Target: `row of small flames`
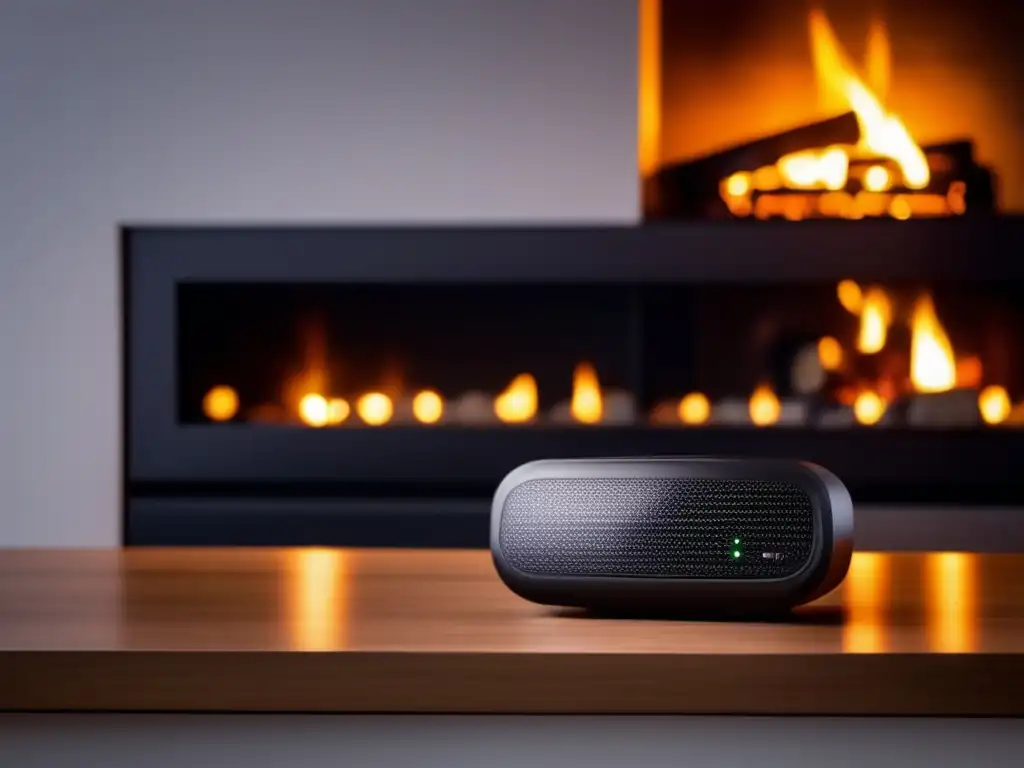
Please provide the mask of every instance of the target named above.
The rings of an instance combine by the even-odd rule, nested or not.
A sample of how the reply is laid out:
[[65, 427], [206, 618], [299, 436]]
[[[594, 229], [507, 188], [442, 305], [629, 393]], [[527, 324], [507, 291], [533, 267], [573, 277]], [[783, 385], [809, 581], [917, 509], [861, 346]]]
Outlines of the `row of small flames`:
[[[915, 300], [907, 318], [911, 330], [909, 393], [941, 393], [956, 389], [977, 390], [979, 415], [989, 425], [1006, 422], [1014, 408], [1006, 388], [993, 383], [981, 389], [983, 374], [981, 360], [973, 356], [957, 357], [929, 294], [924, 293]], [[367, 426], [382, 426], [394, 420], [398, 409], [420, 424], [441, 423], [450, 407], [438, 392], [426, 389], [398, 402], [382, 391], [364, 393], [353, 402], [324, 393], [322, 375], [309, 375], [308, 371], [298, 379], [306, 384], [286, 398], [295, 418], [312, 427], [338, 426], [357, 419]], [[832, 371], [841, 376], [853, 368], [851, 357], [875, 355], [885, 349], [896, 315], [894, 298], [880, 286], [863, 287], [846, 279], [837, 285], [837, 299], [846, 310], [858, 317], [859, 329], [853, 350], [847, 351], [837, 339], [828, 335], [817, 342], [817, 362], [824, 375]], [[538, 418], [538, 390], [535, 378], [527, 372], [517, 375], [501, 393], [483, 404], [475, 403], [475, 414], [486, 420], [491, 414], [504, 424], [529, 424]], [[855, 421], [868, 426], [880, 422], [891, 404], [908, 389], [883, 377], [875, 382], [855, 382], [839, 390], [838, 402], [851, 407]], [[610, 421], [608, 402], [611, 393], [603, 392], [595, 369], [588, 363], [579, 363], [574, 371], [572, 395], [565, 415], [580, 424], [596, 424]], [[769, 384], [759, 384], [748, 399], [749, 420], [756, 426], [769, 426], [779, 421], [783, 406]], [[231, 386], [219, 385], [208, 391], [203, 400], [203, 411], [210, 420], [221, 422], [235, 418], [239, 409], [239, 396]], [[704, 393], [691, 392], [670, 407], [680, 423], [699, 426], [713, 419], [712, 403]], [[664, 422], [665, 407], [658, 408], [658, 421]]]
[[[380, 392], [370, 392], [361, 396], [352, 403], [345, 399], [312, 393], [303, 396], [298, 404], [297, 416], [304, 424], [313, 427], [339, 426], [355, 419], [367, 426], [384, 426], [395, 417], [395, 403], [392, 397]], [[537, 385], [531, 374], [520, 374], [493, 402], [493, 413], [499, 421], [508, 424], [528, 424], [537, 419]], [[573, 421], [582, 424], [597, 424], [603, 421], [603, 398], [599, 385], [590, 383], [592, 369], [585, 363], [577, 367], [570, 411]], [[752, 424], [764, 427], [778, 423], [782, 410], [782, 403], [769, 386], [762, 384], [755, 389], [748, 401], [748, 414]], [[978, 393], [978, 407], [982, 420], [993, 425], [1007, 421], [1013, 406], [1004, 387], [990, 384]], [[213, 421], [221, 422], [233, 419], [239, 411], [239, 396], [230, 386], [220, 385], [209, 390], [203, 401], [204, 414]], [[712, 416], [712, 403], [704, 393], [694, 392], [683, 396], [674, 407], [675, 415], [682, 424], [696, 426], [707, 424]], [[445, 415], [446, 401], [434, 390], [422, 390], [411, 398], [411, 416], [420, 424], [429, 425], [441, 422]], [[853, 416], [859, 424], [871, 426], [880, 422], [889, 405], [877, 392], [866, 390], [856, 394], [852, 403]]]

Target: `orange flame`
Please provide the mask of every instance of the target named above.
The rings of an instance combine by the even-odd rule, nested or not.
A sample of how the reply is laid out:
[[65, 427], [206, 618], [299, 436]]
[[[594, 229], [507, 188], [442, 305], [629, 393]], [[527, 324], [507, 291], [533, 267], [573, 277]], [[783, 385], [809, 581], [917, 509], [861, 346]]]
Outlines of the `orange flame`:
[[202, 404], [205, 415], [213, 421], [227, 421], [234, 417], [239, 407], [239, 398], [237, 392], [229, 386], [221, 385], [210, 389], [203, 398]]
[[298, 411], [300, 418], [308, 425], [314, 427], [323, 427], [328, 423], [329, 415], [329, 406], [328, 402], [321, 394], [311, 393], [302, 397], [299, 402]]
[[852, 314], [859, 315], [863, 305], [863, 294], [861, 288], [855, 281], [848, 279], [844, 279], [837, 284], [837, 297], [842, 307]]
[[817, 351], [819, 363], [824, 370], [829, 371], [836, 371], [842, 366], [843, 360], [843, 350], [838, 340], [833, 337], [827, 336], [820, 339], [817, 346]]
[[880, 102], [884, 103], [888, 96], [891, 77], [892, 61], [891, 47], [886, 25], [880, 18], [874, 18], [871, 22], [868, 33], [866, 48], [866, 71], [868, 83], [878, 98]]
[[979, 394], [978, 404], [979, 412], [983, 420], [988, 424], [994, 425], [1004, 422], [1010, 415], [1012, 408], [1011, 400], [1005, 387], [992, 385], [984, 388]]
[[599, 382], [595, 369], [588, 363], [581, 363], [576, 368], [574, 372], [572, 397], [571, 402], [571, 413], [576, 420], [588, 424], [598, 423], [601, 419], [603, 412], [603, 405]]
[[347, 419], [351, 412], [351, 408], [349, 404], [345, 399], [339, 398], [332, 398], [327, 401], [327, 423], [331, 425], [341, 424]]
[[371, 392], [360, 397], [356, 403], [356, 410], [359, 416], [368, 426], [379, 426], [388, 422], [393, 414], [393, 404], [391, 398], [381, 392]]
[[753, 423], [758, 426], [767, 426], [777, 422], [781, 413], [781, 405], [778, 398], [768, 384], [760, 384], [752, 394], [749, 403], [749, 414]]
[[[879, 99], [860, 78], [838, 40], [826, 15], [821, 9], [813, 9], [809, 16], [809, 31], [815, 70], [820, 84], [827, 94], [841, 99], [857, 116], [861, 134], [861, 148], [871, 153], [895, 161], [901, 170], [906, 186], [916, 190], [926, 187], [930, 180], [930, 173], [926, 157], [897, 116], [887, 112]], [[872, 54], [872, 80], [887, 87], [889, 78], [888, 38], [884, 26], [876, 21], [869, 39], [869, 50]]]
[[515, 377], [506, 389], [495, 398], [494, 409], [496, 416], [505, 423], [521, 423], [529, 421], [536, 415], [538, 401], [537, 386], [534, 378], [531, 374], [525, 373]]
[[911, 320], [911, 335], [910, 369], [911, 381], [918, 392], [943, 392], [953, 389], [956, 385], [956, 361], [951, 343], [936, 313], [932, 298], [926, 294], [919, 298], [914, 307]]
[[709, 399], [704, 394], [697, 392], [693, 392], [688, 394], [681, 399], [678, 408], [678, 414], [681, 421], [686, 424], [692, 425], [703, 424], [710, 418], [711, 407]]
[[841, 190], [846, 184], [848, 172], [848, 154], [840, 147], [832, 147], [822, 151], [810, 150], [793, 153], [780, 159], [777, 165], [780, 173], [787, 186], [796, 189], [812, 189], [823, 188], [831, 190]]
[[440, 420], [443, 415], [444, 409], [444, 401], [438, 393], [431, 390], [423, 390], [414, 397], [412, 403], [413, 414], [418, 421], [427, 424], [433, 424]]
[[865, 425], [873, 425], [879, 422], [885, 413], [886, 407], [886, 403], [879, 394], [871, 391], [863, 391], [858, 394], [855, 399], [853, 405], [853, 409], [854, 415], [858, 423]]
[[887, 330], [892, 318], [892, 304], [888, 295], [881, 287], [871, 287], [864, 293], [860, 316], [861, 321], [857, 347], [860, 352], [866, 354], [878, 353], [885, 345], [887, 337]]

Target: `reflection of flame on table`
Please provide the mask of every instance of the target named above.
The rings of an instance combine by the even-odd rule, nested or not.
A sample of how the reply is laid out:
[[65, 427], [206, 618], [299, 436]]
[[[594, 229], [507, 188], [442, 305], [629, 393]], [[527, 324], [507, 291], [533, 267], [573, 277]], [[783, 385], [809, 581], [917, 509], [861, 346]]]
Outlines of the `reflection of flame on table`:
[[890, 562], [888, 556], [878, 553], [858, 552], [853, 555], [848, 573], [842, 588], [842, 598], [845, 611], [843, 634], [843, 647], [845, 651], [856, 653], [878, 653], [886, 651], [888, 646], [887, 627], [887, 613], [890, 596]]
[[289, 615], [289, 633], [294, 646], [300, 650], [319, 651], [343, 648], [348, 640], [346, 636], [348, 605], [348, 574], [346, 570], [346, 555], [338, 549], [296, 549], [286, 554], [291, 561], [289, 571], [292, 578], [288, 589]]
[[925, 570], [928, 642], [932, 650], [944, 653], [962, 653], [976, 651], [978, 644], [978, 557], [973, 554], [949, 552], [927, 554], [925, 560]]

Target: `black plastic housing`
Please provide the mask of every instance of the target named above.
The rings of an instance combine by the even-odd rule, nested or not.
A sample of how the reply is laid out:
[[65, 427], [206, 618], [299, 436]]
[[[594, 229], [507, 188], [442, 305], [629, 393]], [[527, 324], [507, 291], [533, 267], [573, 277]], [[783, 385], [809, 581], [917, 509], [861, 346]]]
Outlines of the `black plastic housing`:
[[[749, 615], [781, 613], [822, 596], [839, 586], [848, 571], [853, 545], [853, 513], [851, 497], [840, 479], [822, 467], [804, 462], [756, 459], [659, 457], [552, 460], [535, 461], [521, 466], [506, 476], [495, 493], [492, 506], [490, 541], [494, 563], [503, 582], [519, 596], [536, 603], [625, 613], [648, 612], [679, 614]], [[540, 479], [703, 479], [783, 482], [800, 488], [812, 502], [813, 538], [809, 557], [800, 569], [783, 578], [699, 578], [618, 574], [590, 576], [527, 572], [513, 565], [502, 546], [502, 520], [509, 494], [523, 484]], [[581, 533], [578, 546], [585, 549], [589, 544]]]

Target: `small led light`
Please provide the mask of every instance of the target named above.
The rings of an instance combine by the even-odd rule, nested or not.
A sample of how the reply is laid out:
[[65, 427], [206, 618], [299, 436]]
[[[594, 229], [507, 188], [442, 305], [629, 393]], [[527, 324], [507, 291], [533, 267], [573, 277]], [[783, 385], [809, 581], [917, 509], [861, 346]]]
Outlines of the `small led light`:
[[734, 540], [734, 544], [740, 544], [740, 540], [739, 538], [735, 538]]
[[738, 551], [734, 551], [733, 553], [733, 557], [735, 558], [739, 558], [740, 556], [740, 552]]

